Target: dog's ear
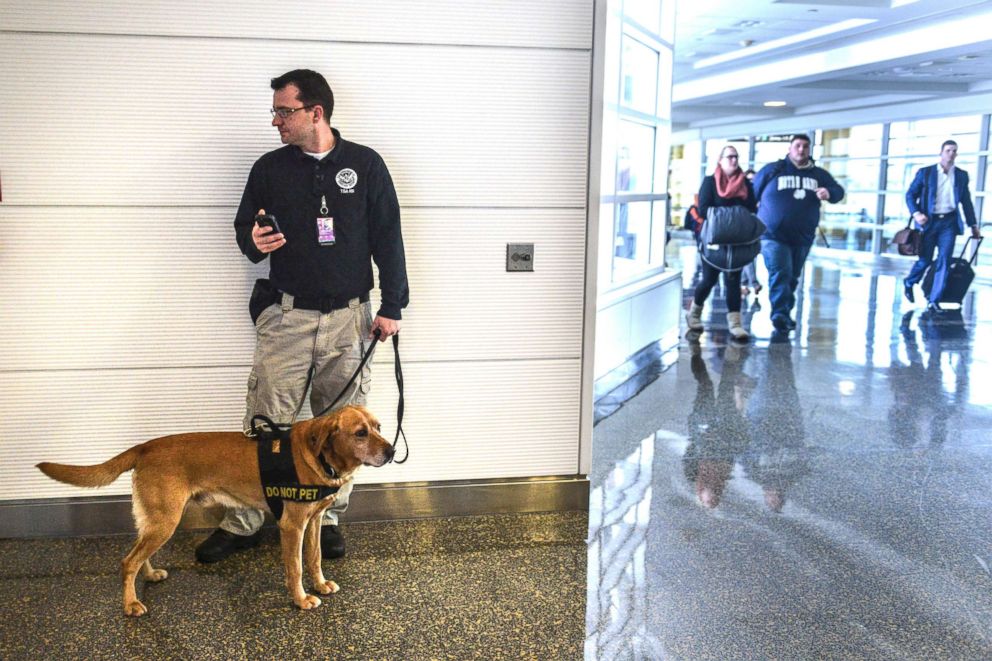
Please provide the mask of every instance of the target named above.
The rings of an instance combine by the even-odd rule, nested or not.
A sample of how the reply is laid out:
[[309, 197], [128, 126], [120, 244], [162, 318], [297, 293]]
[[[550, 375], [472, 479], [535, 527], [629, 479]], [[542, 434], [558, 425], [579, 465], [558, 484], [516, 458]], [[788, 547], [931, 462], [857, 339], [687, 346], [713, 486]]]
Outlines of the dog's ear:
[[332, 444], [334, 436], [340, 431], [340, 427], [338, 417], [333, 415], [328, 415], [315, 420], [311, 428], [311, 432], [308, 440], [315, 455], [320, 453], [328, 446]]

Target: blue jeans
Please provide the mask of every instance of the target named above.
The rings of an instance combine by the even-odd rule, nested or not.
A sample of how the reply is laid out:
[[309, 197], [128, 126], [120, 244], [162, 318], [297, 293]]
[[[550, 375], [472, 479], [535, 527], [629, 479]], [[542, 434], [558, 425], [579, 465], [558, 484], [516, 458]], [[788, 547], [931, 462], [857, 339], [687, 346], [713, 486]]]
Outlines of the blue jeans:
[[[923, 278], [927, 268], [935, 262], [933, 283], [929, 298], [930, 302], [939, 303], [945, 287], [950, 263], [953, 254], [957, 233], [957, 218], [955, 214], [941, 219], [933, 219], [925, 225], [922, 234], [918, 259], [905, 280], [905, 284], [911, 286], [919, 283]], [[936, 247], [938, 254], [935, 261], [933, 256]]]
[[810, 250], [811, 245], [793, 245], [770, 239], [762, 239], [762, 253], [769, 276], [768, 288], [771, 305], [771, 318], [782, 317], [791, 318], [791, 313], [795, 303], [795, 293], [804, 264]]

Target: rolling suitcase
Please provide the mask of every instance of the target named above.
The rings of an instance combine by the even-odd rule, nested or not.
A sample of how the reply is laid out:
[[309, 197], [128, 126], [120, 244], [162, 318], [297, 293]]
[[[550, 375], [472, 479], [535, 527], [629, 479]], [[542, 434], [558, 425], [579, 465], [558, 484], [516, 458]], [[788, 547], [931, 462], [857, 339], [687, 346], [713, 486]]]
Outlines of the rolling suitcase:
[[[970, 259], [964, 259], [967, 248], [973, 237], [969, 236], [966, 240], [959, 257], [951, 258], [944, 290], [939, 303], [948, 303], [961, 304], [967, 291], [975, 276], [973, 268], [981, 244], [983, 239], [979, 239]], [[934, 266], [930, 265], [926, 273], [922, 284], [922, 288], [928, 300], [933, 285], [934, 275]]]

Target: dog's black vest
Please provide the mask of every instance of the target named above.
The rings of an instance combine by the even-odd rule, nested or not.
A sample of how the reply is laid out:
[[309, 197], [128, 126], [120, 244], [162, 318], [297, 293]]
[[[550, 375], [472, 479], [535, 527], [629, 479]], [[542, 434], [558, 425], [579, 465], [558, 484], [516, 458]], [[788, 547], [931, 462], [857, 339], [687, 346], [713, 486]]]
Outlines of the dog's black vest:
[[[291, 434], [291, 426], [275, 424], [265, 416], [255, 416], [252, 420], [252, 429], [257, 438], [258, 458], [261, 482], [267, 503], [278, 523], [283, 511], [283, 501], [314, 502], [324, 499], [338, 492], [340, 488], [321, 485], [300, 485], [293, 460]], [[325, 470], [332, 479], [336, 477], [333, 468], [319, 457]], [[255, 424], [256, 419], [266, 423], [267, 429]]]

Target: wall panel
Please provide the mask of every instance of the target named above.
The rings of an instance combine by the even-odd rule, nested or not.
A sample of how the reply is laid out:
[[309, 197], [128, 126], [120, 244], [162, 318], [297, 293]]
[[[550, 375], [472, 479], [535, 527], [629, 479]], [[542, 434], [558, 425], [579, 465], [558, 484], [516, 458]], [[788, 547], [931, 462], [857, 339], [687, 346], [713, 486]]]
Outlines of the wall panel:
[[[0, 417], [4, 422], [0, 501], [86, 495], [129, 494], [129, 475], [98, 491], [75, 488], [52, 481], [33, 467], [40, 461], [86, 464], [99, 463], [133, 445], [164, 435], [189, 431], [240, 430], [242, 421], [248, 367], [212, 369], [104, 370], [0, 373]], [[579, 359], [553, 361], [517, 361], [457, 363], [408, 363], [404, 365], [406, 411], [403, 425], [412, 447], [408, 463], [360, 471], [358, 483], [469, 479], [574, 474], [579, 403], [575, 392], [579, 379]], [[388, 439], [395, 434], [396, 389], [390, 364], [375, 367], [369, 408], [379, 416]]]
[[[0, 142], [3, 146], [4, 203], [20, 205], [165, 206], [237, 206], [249, 168], [259, 155], [280, 146], [277, 130], [271, 127], [269, 78], [303, 65], [325, 73], [335, 92], [333, 124], [348, 139], [375, 147], [388, 163], [404, 206], [584, 207], [588, 121], [589, 56], [587, 52], [377, 44], [337, 44], [88, 35], [4, 34], [0, 46], [0, 105]], [[26, 127], [20, 106], [31, 104], [31, 125]]]
[[[267, 274], [267, 262], [253, 266], [239, 252], [233, 237], [232, 209], [0, 207], [0, 223], [5, 227], [0, 300], [5, 301], [4, 324], [0, 325], [0, 352], [5, 370], [97, 369], [111, 363], [118, 368], [202, 367], [250, 364], [255, 337], [246, 306], [254, 279]], [[580, 356], [584, 215], [581, 210], [471, 209], [414, 209], [403, 215], [412, 303], [404, 315], [403, 352], [417, 362], [490, 359], [503, 360]], [[537, 244], [534, 273], [505, 272], [505, 243], [523, 241]]]
[[75, 0], [33, 0], [29, 2], [0, 2], [0, 26], [13, 31], [82, 33], [161, 36], [201, 36], [261, 40], [376, 42], [590, 49], [593, 0], [557, 0], [548, 3], [525, 0], [379, 0], [370, 3], [344, 0], [296, 0], [278, 5], [260, 0], [177, 0], [166, 3], [153, 0], [102, 0], [94, 3]]

